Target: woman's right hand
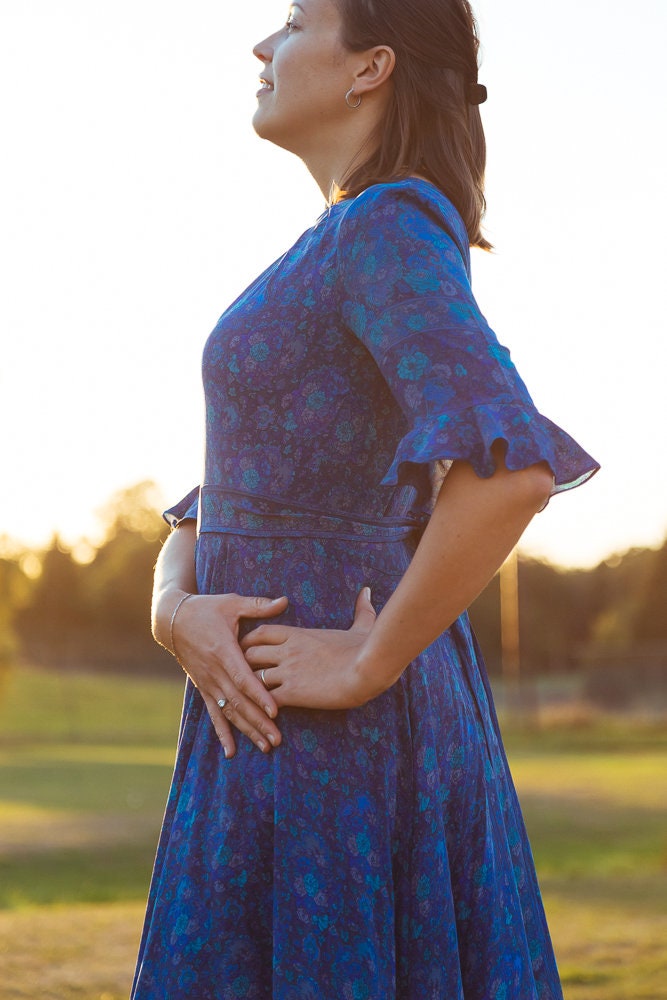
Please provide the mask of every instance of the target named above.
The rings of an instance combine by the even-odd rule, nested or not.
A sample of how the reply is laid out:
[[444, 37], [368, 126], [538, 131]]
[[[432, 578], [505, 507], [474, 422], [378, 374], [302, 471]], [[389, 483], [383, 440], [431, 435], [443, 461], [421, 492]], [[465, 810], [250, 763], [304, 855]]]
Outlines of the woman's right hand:
[[288, 605], [287, 598], [244, 597], [236, 594], [208, 595], [194, 594], [184, 601], [184, 591], [173, 591], [162, 596], [161, 635], [165, 638], [166, 615], [170, 621], [178, 605], [172, 628], [167, 627], [174, 654], [202, 696], [219, 740], [228, 759], [236, 753], [236, 746], [232, 726], [250, 738], [266, 754], [281, 742], [281, 734], [274, 720], [278, 709], [274, 699], [247, 663], [238, 643], [240, 619], [267, 619], [282, 613]]

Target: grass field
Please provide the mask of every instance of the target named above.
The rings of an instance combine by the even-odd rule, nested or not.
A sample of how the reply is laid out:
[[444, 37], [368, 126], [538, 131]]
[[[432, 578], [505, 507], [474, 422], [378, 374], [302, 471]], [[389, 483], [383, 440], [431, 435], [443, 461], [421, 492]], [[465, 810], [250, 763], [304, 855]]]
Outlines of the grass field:
[[[119, 1000], [127, 997], [137, 945], [154, 849], [171, 772], [181, 696], [178, 684], [24, 671], [14, 674], [0, 696], [0, 1000]], [[542, 732], [507, 731], [509, 754], [531, 836], [567, 1000], [667, 1000], [667, 733], [655, 726], [598, 721], [584, 728], [554, 727]]]

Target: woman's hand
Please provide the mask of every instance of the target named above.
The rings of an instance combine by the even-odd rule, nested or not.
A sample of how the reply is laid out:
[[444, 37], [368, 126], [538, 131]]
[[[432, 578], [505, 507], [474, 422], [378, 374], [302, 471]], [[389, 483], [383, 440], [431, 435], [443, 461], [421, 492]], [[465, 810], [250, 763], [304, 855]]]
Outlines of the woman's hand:
[[238, 644], [239, 622], [241, 618], [267, 618], [280, 614], [287, 606], [287, 598], [244, 597], [234, 594], [219, 595], [193, 595], [179, 606], [171, 631], [175, 655], [201, 694], [218, 737], [228, 758], [235, 754], [236, 746], [232, 731], [232, 725], [251, 739], [264, 753], [279, 745], [282, 735], [273, 720], [277, 713], [276, 701], [249, 667]]
[[350, 630], [308, 629], [278, 625], [262, 625], [245, 636], [240, 644], [248, 663], [260, 676], [279, 707], [286, 706], [325, 709], [344, 709], [360, 706], [381, 691], [370, 688], [368, 680], [358, 666], [358, 658], [376, 619], [369, 588], [364, 588], [357, 597], [354, 620]]
[[552, 486], [552, 472], [544, 462], [515, 472], [506, 468], [502, 441], [493, 446], [497, 471], [486, 479], [479, 478], [467, 462], [454, 462], [437, 497], [434, 511], [409, 565], [376, 621], [368, 597], [358, 599], [354, 625], [349, 632], [293, 629], [267, 625], [248, 635], [240, 645], [254, 670], [264, 670], [264, 678], [277, 704], [327, 708], [345, 708], [363, 704], [395, 683], [407, 666], [458, 618], [491, 579], [535, 513], [542, 508]]

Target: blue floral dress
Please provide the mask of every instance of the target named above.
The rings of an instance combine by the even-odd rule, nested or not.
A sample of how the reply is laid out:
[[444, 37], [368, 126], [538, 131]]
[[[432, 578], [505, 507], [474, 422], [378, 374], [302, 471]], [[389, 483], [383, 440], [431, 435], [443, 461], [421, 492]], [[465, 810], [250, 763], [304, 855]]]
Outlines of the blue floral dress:
[[[158, 850], [133, 992], [134, 1000], [552, 1000], [562, 996], [527, 838], [502, 745], [486, 673], [465, 614], [410, 664], [394, 686], [362, 707], [345, 711], [281, 710], [282, 746], [266, 757], [242, 736], [237, 757], [225, 760], [199, 693], [188, 681], [174, 776]], [[483, 478], [495, 470], [489, 447], [499, 438], [507, 443], [507, 467], [518, 470], [545, 459], [554, 473], [554, 492], [576, 486], [592, 475], [598, 466], [567, 434], [537, 412], [513, 364], [480, 313], [470, 290], [468, 241], [462, 221], [449, 201], [426, 181], [411, 180], [371, 187], [335, 205], [227, 309], [206, 344], [203, 361], [207, 442], [204, 484], [168, 513], [171, 523], [197, 516], [196, 573], [200, 593], [288, 594], [290, 605], [279, 621], [306, 627], [349, 628], [357, 593], [368, 584], [379, 611], [400, 582], [429, 515], [440, 462], [462, 458]]]

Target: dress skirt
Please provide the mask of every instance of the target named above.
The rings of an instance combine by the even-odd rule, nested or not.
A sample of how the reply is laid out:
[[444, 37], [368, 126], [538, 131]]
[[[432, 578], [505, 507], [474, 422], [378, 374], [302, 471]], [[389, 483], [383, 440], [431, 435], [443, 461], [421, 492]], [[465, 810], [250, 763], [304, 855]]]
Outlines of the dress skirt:
[[[236, 757], [226, 760], [198, 691], [187, 683], [176, 768], [156, 862], [133, 1000], [339, 1000], [555, 1000], [562, 996], [525, 830], [501, 742], [486, 673], [466, 615], [411, 664], [394, 686], [362, 707], [344, 711], [281, 710], [279, 722], [284, 743], [266, 756], [241, 735]], [[279, 590], [296, 595], [282, 621], [309, 626], [319, 625], [325, 608], [348, 608], [328, 625], [347, 629], [358, 590], [370, 584], [378, 611], [393, 590], [412, 554], [412, 540], [364, 541], [204, 533], [196, 543], [200, 593], [245, 592], [271, 595]]]

